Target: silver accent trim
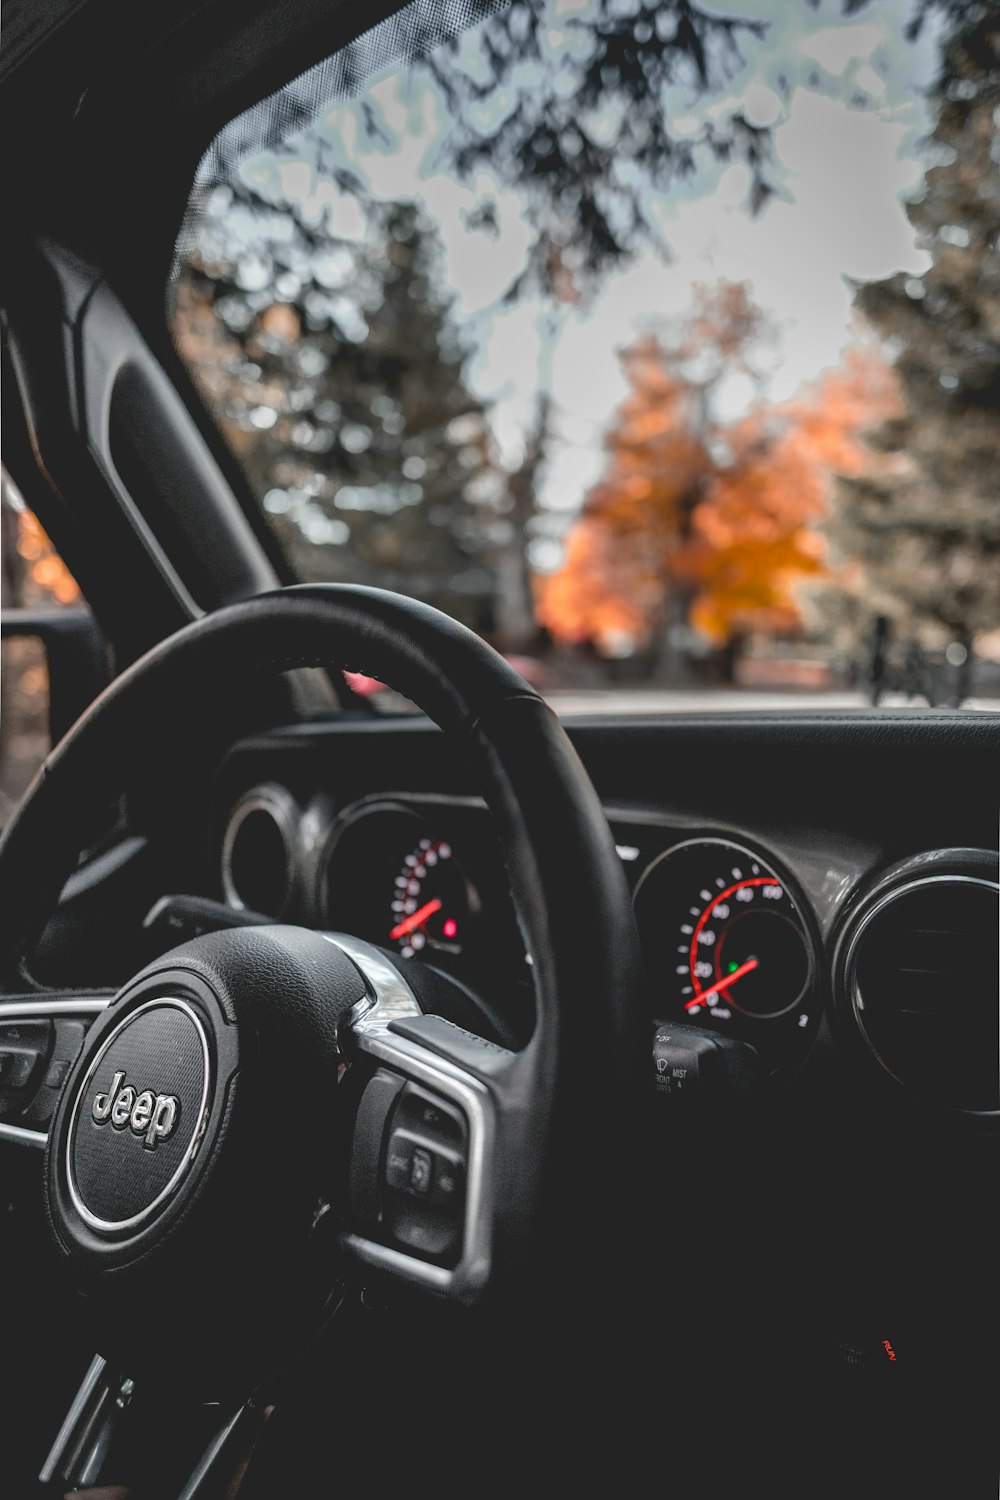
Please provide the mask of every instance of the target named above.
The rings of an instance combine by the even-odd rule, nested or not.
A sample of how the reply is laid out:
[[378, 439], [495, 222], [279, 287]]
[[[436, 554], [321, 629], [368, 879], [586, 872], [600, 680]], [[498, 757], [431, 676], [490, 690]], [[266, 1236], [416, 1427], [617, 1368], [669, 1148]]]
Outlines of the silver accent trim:
[[[759, 853], [749, 846], [725, 835], [713, 833], [702, 836], [694, 835], [683, 839], [663, 849], [642, 867], [632, 895], [633, 909], [643, 887], [658, 868], [684, 850], [714, 844], [723, 850], [732, 851], [740, 857], [764, 867], [767, 873], [785, 887], [787, 881], [771, 866], [769, 854]], [[799, 903], [792, 900], [797, 909]]]
[[413, 992], [404, 978], [377, 948], [363, 940], [338, 931], [320, 933], [322, 937], [342, 950], [360, 971], [368, 987], [369, 995], [352, 1008], [346, 1023], [352, 1030], [368, 1018], [367, 1024], [381, 1023], [385, 1028], [392, 1019], [418, 1016], [422, 1014]]
[[473, 1302], [485, 1286], [491, 1270], [493, 1198], [487, 1163], [492, 1160], [496, 1135], [496, 1121], [492, 1098], [482, 1083], [410, 1039], [384, 1032], [377, 1020], [356, 1030], [359, 1048], [445, 1096], [464, 1110], [469, 1125], [464, 1229], [460, 1259], [453, 1268], [436, 1266], [404, 1251], [383, 1245], [351, 1231], [341, 1236], [340, 1245], [365, 1264], [391, 1271], [403, 1278], [463, 1302]]
[[352, 1014], [349, 1024], [355, 1046], [442, 1094], [463, 1109], [469, 1124], [465, 1213], [462, 1252], [458, 1264], [452, 1268], [429, 1264], [417, 1256], [348, 1231], [340, 1237], [341, 1247], [363, 1263], [390, 1271], [411, 1282], [466, 1302], [473, 1302], [488, 1280], [491, 1263], [493, 1201], [486, 1165], [492, 1158], [496, 1132], [494, 1104], [484, 1084], [410, 1039], [394, 1035], [388, 1028], [393, 1020], [423, 1014], [403, 974], [375, 947], [349, 934], [331, 931], [322, 935], [344, 951], [360, 969], [374, 997], [361, 1014]]
[[285, 852], [284, 884], [279, 911], [261, 913], [279, 919], [285, 913], [295, 882], [295, 849], [299, 810], [294, 798], [283, 786], [276, 782], [260, 784], [241, 796], [232, 809], [224, 830], [221, 854], [221, 871], [224, 896], [227, 904], [237, 910], [250, 910], [239, 892], [232, 868], [234, 846], [243, 823], [253, 813], [264, 813], [270, 817], [280, 836]]
[[43, 1017], [65, 1015], [100, 1014], [110, 1005], [114, 996], [103, 997], [91, 997], [69, 1000], [44, 1000], [0, 1001], [0, 1024], [19, 1017]]
[[[860, 940], [874, 918], [904, 895], [930, 885], [974, 885], [1000, 894], [1000, 882], [983, 877], [946, 873], [934, 875], [918, 875], [899, 886], [884, 892], [863, 915], [850, 935], [844, 950], [843, 967], [844, 984], [854, 1021], [863, 1040], [877, 1063], [897, 1083], [906, 1088], [906, 1080], [899, 1077], [880, 1054], [869, 1036], [863, 1017], [864, 1005], [856, 975], [857, 951]], [[996, 1111], [962, 1110], [962, 1106], [953, 1106], [964, 1113], [991, 1115]]]
[[0, 1123], [0, 1141], [6, 1140], [16, 1144], [29, 1146], [44, 1149], [47, 1144], [48, 1138], [47, 1133], [37, 1131], [24, 1127], [4, 1123]]
[[403, 975], [376, 949], [355, 937], [337, 932], [322, 934], [350, 957], [361, 970], [375, 998], [361, 1015], [351, 1018], [350, 1027], [355, 1047], [397, 1069], [409, 1078], [432, 1088], [463, 1109], [469, 1125], [464, 1226], [460, 1259], [453, 1269], [431, 1264], [410, 1253], [378, 1243], [362, 1235], [348, 1231], [340, 1236], [340, 1245], [357, 1260], [466, 1303], [474, 1301], [487, 1282], [491, 1268], [493, 1197], [487, 1166], [493, 1156], [496, 1133], [495, 1109], [489, 1092], [479, 1080], [409, 1038], [395, 1035], [388, 1029], [392, 1020], [423, 1014]]
[[217, 1460], [223, 1455], [232, 1436], [240, 1427], [252, 1419], [260, 1422], [261, 1416], [248, 1403], [239, 1407], [222, 1422], [212, 1437], [178, 1496], [178, 1500], [198, 1500], [199, 1496], [207, 1494], [206, 1482], [211, 1485], [213, 1478], [217, 1484], [221, 1476], [216, 1469]]
[[[75, 1437], [85, 1415], [90, 1415], [89, 1411], [94, 1399], [106, 1377], [107, 1362], [101, 1355], [95, 1355], [72, 1401], [39, 1474], [39, 1482], [45, 1484], [53, 1482], [59, 1475], [65, 1461], [69, 1468], [68, 1451], [71, 1440]], [[77, 1452], [80, 1446], [79, 1440], [76, 1445]]]
[[[109, 995], [63, 1000], [0, 1000], [0, 1025], [21, 1018], [30, 1019], [69, 1015], [96, 1015], [102, 1013], [111, 1003], [113, 997]], [[0, 1140], [44, 1150], [48, 1140], [48, 1133], [8, 1123], [0, 1123]]]
[[[138, 1227], [153, 1215], [160, 1205], [176, 1192], [184, 1176], [194, 1161], [207, 1123], [207, 1104], [211, 1081], [211, 1063], [206, 1033], [198, 1016], [191, 1006], [179, 998], [164, 996], [146, 1002], [129, 1013], [105, 1040], [90, 1064], [74, 1101], [71, 1121], [67, 1135], [65, 1166], [70, 1197], [78, 1214], [92, 1228], [104, 1233], [114, 1233]], [[201, 1097], [194, 1119], [191, 1139], [177, 1168], [161, 1192], [138, 1214], [119, 1221], [106, 1221], [93, 1214], [82, 1201], [73, 1176], [72, 1151], [81, 1110], [87, 1092], [99, 1065], [111, 1044], [129, 1025], [146, 1011], [171, 1007], [184, 1012], [195, 1026], [202, 1047], [203, 1077]]]

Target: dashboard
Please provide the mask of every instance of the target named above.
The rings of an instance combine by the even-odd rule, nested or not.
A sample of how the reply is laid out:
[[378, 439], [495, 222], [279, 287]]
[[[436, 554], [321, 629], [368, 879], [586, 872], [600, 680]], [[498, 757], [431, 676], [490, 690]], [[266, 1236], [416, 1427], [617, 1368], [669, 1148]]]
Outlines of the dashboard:
[[[834, 1078], [887, 1104], [987, 1122], [1000, 1112], [997, 1010], [998, 873], [995, 721], [986, 715], [890, 716], [861, 713], [841, 718], [800, 715], [572, 721], [565, 725], [601, 796], [630, 887], [645, 962], [647, 1015], [651, 1030], [650, 1087], [672, 1097], [699, 1087], [711, 1066], [751, 1064], [756, 1087], [808, 1091]], [[465, 987], [485, 1034], [515, 1047], [531, 1027], [530, 966], [489, 813], [475, 791], [471, 769], [433, 726], [419, 719], [292, 727], [234, 745], [218, 772], [207, 883], [230, 907], [361, 936], [405, 961], [440, 968]]]
[[[999, 1316], [993, 1186], [1000, 1148], [1000, 875], [998, 785], [1000, 715], [980, 711], [853, 712], [569, 718], [563, 724], [599, 795], [631, 893], [644, 962], [643, 1019], [650, 1031], [645, 1088], [651, 1108], [650, 1199], [665, 1247], [696, 1228], [688, 1296], [669, 1296], [673, 1332], [697, 1344], [705, 1298], [749, 1338], [766, 1337], [788, 1368], [880, 1382], [907, 1368], [932, 1388], [976, 1367], [978, 1331]], [[533, 1029], [532, 967], [493, 823], [465, 749], [421, 716], [342, 716], [201, 746], [188, 775], [172, 762], [147, 805], [130, 807], [131, 837], [85, 864], [69, 881], [35, 968], [48, 983], [114, 985], [198, 930], [263, 918], [354, 934], [410, 967], [424, 1006], [489, 1040], [518, 1048]], [[600, 1100], [603, 1060], [597, 1047], [586, 1084]]]

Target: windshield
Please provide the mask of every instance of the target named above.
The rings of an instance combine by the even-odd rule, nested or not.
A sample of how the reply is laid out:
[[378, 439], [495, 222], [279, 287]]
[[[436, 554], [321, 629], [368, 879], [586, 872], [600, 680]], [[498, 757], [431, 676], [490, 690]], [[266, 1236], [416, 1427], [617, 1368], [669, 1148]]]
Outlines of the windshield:
[[994, 706], [1000, 695], [1000, 509], [996, 494], [1000, 384], [1000, 6], [716, 0], [709, 6], [612, 0], [520, 0], [510, 5], [415, 3], [226, 128], [202, 161], [179, 244], [170, 311], [173, 336], [298, 578], [372, 583], [430, 601], [484, 635], [552, 699], [576, 707], [874, 703]]

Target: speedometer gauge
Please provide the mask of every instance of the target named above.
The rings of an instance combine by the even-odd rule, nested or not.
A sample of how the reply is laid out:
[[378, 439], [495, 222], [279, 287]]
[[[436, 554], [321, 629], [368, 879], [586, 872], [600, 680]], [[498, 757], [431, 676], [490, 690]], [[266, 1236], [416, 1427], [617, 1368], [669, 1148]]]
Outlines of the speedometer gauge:
[[655, 1020], [682, 1020], [728, 1033], [753, 1043], [773, 1067], [786, 1060], [811, 1033], [815, 1009], [815, 946], [805, 908], [788, 880], [755, 852], [724, 838], [702, 838], [675, 845], [651, 864], [641, 878], [635, 892], [635, 908], [648, 969], [655, 985]]

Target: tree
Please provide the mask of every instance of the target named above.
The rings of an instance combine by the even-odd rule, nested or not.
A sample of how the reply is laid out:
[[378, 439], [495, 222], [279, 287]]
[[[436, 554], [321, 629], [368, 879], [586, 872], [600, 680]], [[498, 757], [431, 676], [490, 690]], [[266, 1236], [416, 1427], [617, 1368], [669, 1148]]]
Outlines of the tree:
[[692, 541], [682, 565], [697, 585], [691, 620], [714, 642], [730, 643], [753, 631], [795, 636], [810, 624], [806, 598], [818, 579], [829, 576], [829, 561], [822, 526], [828, 515], [832, 487], [845, 475], [873, 475], [879, 462], [865, 448], [862, 435], [871, 423], [899, 408], [896, 384], [883, 357], [871, 347], [849, 349], [840, 367], [828, 372], [791, 401], [771, 406], [763, 403], [734, 425], [724, 438], [729, 452], [713, 473], [704, 500], [695, 512]]
[[[408, 6], [284, 88], [277, 108], [272, 100], [219, 134], [204, 165], [206, 182], [231, 181], [248, 149], [279, 152], [294, 133], [301, 156], [320, 155], [333, 144], [322, 132], [322, 115], [332, 103], [354, 112], [348, 139], [359, 132], [380, 151], [393, 149], [396, 128], [367, 86], [373, 76], [403, 59], [435, 83], [449, 121], [432, 166], [473, 187], [479, 200], [468, 216], [469, 229], [496, 229], [501, 195], [514, 193], [531, 234], [527, 253], [507, 292], [512, 299], [527, 291], [558, 296], [569, 281], [580, 292], [648, 246], [669, 254], [669, 243], [654, 201], [715, 166], [739, 163], [748, 169], [748, 209], [757, 213], [783, 185], [780, 165], [774, 160], [771, 126], [754, 119], [752, 108], [728, 92], [744, 67], [748, 48], [767, 39], [772, 23], [759, 17], [759, 0], [748, 0], [745, 16], [699, 0], [523, 0], [499, 6], [492, 0], [469, 0], [469, 4]], [[774, 61], [769, 84], [788, 98], [799, 84], [816, 85], [816, 62], [803, 54]], [[907, 36], [915, 40], [930, 15], [960, 15], [965, 0], [913, 0]], [[356, 173], [343, 166], [339, 172], [360, 197], [369, 190]], [[862, 12], [871, 0], [839, 0], [844, 17]], [[817, 10], [821, 0], [799, 0], [805, 9]]]
[[1000, 432], [996, 415], [1000, 389], [1000, 142], [996, 121], [1000, 100], [1000, 5], [993, 1], [973, 7], [954, 7], [936, 90], [936, 121], [929, 141], [931, 161], [921, 193], [907, 210], [931, 265], [921, 277], [899, 275], [858, 287], [856, 303], [894, 350], [903, 411], [870, 434], [871, 448], [881, 459], [874, 471], [842, 480], [827, 533], [841, 565], [841, 585], [818, 599], [848, 648], [860, 652], [878, 617], [887, 619], [899, 653], [910, 643], [934, 650], [956, 640], [970, 642], [1000, 627], [1000, 504], [996, 485], [1000, 466]]
[[504, 516], [492, 527], [496, 540], [494, 552], [497, 580], [494, 643], [507, 653], [530, 654], [538, 650], [540, 632], [535, 616], [533, 582], [528, 550], [536, 529], [538, 492], [541, 474], [547, 460], [552, 404], [549, 395], [543, 390], [536, 400], [534, 418], [526, 434], [520, 462], [508, 473], [502, 505]]
[[492, 625], [495, 584], [495, 525], [504, 490], [485, 409], [465, 384], [465, 352], [450, 321], [448, 301], [436, 287], [434, 238], [409, 204], [369, 205], [362, 241], [338, 239], [305, 196], [270, 199], [242, 185], [219, 195], [202, 222], [201, 238], [178, 285], [173, 329], [178, 344], [302, 578], [357, 581], [414, 593], [486, 633]]
[[592, 641], [605, 656], [627, 655], [648, 642], [671, 597], [682, 589], [677, 568], [678, 555], [690, 537], [690, 521], [710, 467], [704, 428], [697, 408], [704, 405], [704, 392], [677, 370], [684, 357], [679, 349], [671, 356], [657, 337], [648, 336], [623, 353], [622, 366], [631, 389], [606, 440], [608, 458], [607, 475], [586, 496], [581, 519], [568, 535], [564, 567], [539, 582], [538, 617], [558, 641]]
[[[523, 0], [487, 17], [481, 25], [424, 54], [423, 63], [446, 100], [452, 126], [441, 150], [442, 165], [469, 182], [485, 171], [502, 187], [517, 190], [533, 235], [527, 259], [507, 294], [513, 298], [528, 289], [559, 297], [568, 280], [579, 288], [629, 257], [642, 242], [666, 249], [651, 197], [693, 176], [705, 160], [745, 162], [751, 173], [750, 205], [756, 212], [770, 195], [770, 131], [753, 125], [742, 108], [728, 107], [687, 134], [672, 130], [671, 122], [697, 96], [720, 90], [743, 64], [741, 42], [766, 35], [766, 22], [721, 14], [692, 0], [623, 4], [618, 0], [595, 0], [566, 14], [543, 0]], [[477, 209], [476, 224], [488, 227], [496, 210], [487, 198]], [[487, 97], [500, 103], [484, 109]]]
[[[823, 544], [817, 528], [825, 516], [830, 471], [857, 471], [867, 459], [857, 439], [860, 429], [891, 409], [896, 394], [884, 362], [870, 351], [855, 351], [842, 366], [791, 403], [769, 404], [763, 397], [758, 357], [770, 331], [741, 284], [698, 289], [696, 313], [669, 338], [648, 336], [624, 353], [623, 366], [631, 389], [607, 438], [607, 474], [588, 494], [581, 518], [570, 533], [563, 568], [539, 584], [539, 616], [558, 640], [594, 643], [605, 655], [628, 654], [649, 645], [665, 627], [676, 636], [694, 627], [705, 641], [733, 656], [750, 632], [795, 633], [803, 621], [797, 588], [824, 569]], [[725, 380], [741, 375], [755, 394], [745, 415], [730, 421], [719, 407]]]

